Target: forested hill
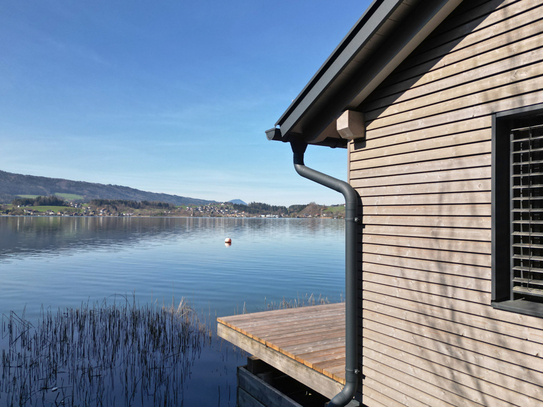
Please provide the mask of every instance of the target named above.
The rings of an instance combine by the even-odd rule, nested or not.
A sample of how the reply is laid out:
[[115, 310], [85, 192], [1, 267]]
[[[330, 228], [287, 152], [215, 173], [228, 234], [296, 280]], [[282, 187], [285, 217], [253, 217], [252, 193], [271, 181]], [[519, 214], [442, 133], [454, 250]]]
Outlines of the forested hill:
[[214, 202], [211, 201], [180, 196], [166, 194], [147, 192], [127, 187], [115, 185], [110, 185], [36, 176], [18, 174], [0, 171], [0, 203], [9, 203], [19, 195], [36, 195], [47, 196], [55, 194], [68, 194], [79, 195], [86, 201], [93, 199], [118, 199], [136, 201], [157, 201], [171, 203], [177, 205], [189, 205], [193, 204], [200, 205]]

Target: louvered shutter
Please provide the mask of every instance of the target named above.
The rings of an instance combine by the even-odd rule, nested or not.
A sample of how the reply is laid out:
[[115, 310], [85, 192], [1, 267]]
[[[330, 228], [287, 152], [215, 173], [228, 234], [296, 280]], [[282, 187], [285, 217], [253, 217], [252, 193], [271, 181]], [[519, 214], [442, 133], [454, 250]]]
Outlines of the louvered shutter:
[[524, 298], [528, 300], [542, 301], [543, 297], [543, 125], [526, 127], [511, 130], [511, 243], [512, 267], [512, 299]]

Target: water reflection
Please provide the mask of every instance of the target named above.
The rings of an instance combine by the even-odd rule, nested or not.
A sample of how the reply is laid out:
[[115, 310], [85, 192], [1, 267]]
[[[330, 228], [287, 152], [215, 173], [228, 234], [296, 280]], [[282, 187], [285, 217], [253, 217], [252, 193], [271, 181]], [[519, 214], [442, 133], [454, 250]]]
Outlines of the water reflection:
[[217, 234], [224, 231], [223, 235], [242, 232], [255, 239], [265, 235], [272, 244], [275, 239], [292, 239], [313, 237], [324, 232], [341, 232], [343, 227], [342, 223], [329, 220], [323, 221], [315, 219], [292, 219], [214, 218], [140, 218], [118, 217], [0, 217], [0, 261], [16, 256], [26, 255], [37, 256], [70, 250], [92, 250], [96, 248], [105, 248], [110, 249], [134, 245], [144, 241], [165, 241], [178, 238], [197, 240], [212, 233]]
[[[263, 306], [265, 300], [279, 301], [284, 297], [290, 299], [309, 294], [331, 296], [337, 301], [343, 290], [343, 221], [312, 219], [153, 218], [124, 218], [0, 217], [0, 311], [5, 310], [7, 305], [18, 307], [18, 313], [26, 303], [30, 312], [34, 312], [43, 302], [55, 306], [76, 306], [89, 298], [98, 301], [111, 295], [136, 292], [143, 301], [172, 295], [188, 297], [197, 308], [212, 310], [223, 315], [241, 309], [244, 303], [253, 310]], [[231, 247], [224, 246], [226, 236], [232, 239]]]

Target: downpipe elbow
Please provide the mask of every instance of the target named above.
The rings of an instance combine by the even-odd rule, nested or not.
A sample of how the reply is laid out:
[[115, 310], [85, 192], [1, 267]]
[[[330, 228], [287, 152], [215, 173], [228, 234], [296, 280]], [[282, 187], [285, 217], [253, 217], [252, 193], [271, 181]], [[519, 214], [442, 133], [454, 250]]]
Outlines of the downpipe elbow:
[[348, 405], [354, 398], [357, 390], [358, 384], [358, 374], [352, 373], [355, 379], [347, 382], [344, 387], [342, 391], [335, 396], [327, 405], [327, 407], [343, 407]]

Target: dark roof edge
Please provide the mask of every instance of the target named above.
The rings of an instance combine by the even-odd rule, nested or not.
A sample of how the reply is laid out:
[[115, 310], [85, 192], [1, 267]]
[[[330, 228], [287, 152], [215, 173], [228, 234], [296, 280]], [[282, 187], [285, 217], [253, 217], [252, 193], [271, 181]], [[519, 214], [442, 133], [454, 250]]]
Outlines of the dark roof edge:
[[[351, 42], [371, 18], [375, 16], [377, 11], [385, 1], [392, 3], [396, 3], [393, 8], [397, 7], [403, 0], [375, 0], [368, 8], [343, 39], [315, 74], [310, 80], [275, 124], [276, 126], [280, 126], [285, 117], [289, 116], [329, 68], [341, 55], [347, 46], [352, 45]], [[349, 59], [353, 57], [358, 49], [371, 37], [372, 32], [360, 39], [360, 43], [351, 53]], [[374, 31], [378, 30], [380, 25], [378, 22]], [[380, 17], [380, 23], [384, 22], [384, 18]]]
[[320, 145], [327, 138], [344, 138], [336, 129], [338, 118], [347, 110], [357, 110], [361, 102], [413, 51], [463, 0], [376, 0], [372, 4], [296, 98], [282, 115], [275, 125], [276, 130], [271, 139], [288, 142], [291, 134], [297, 137], [301, 137], [310, 144]]

